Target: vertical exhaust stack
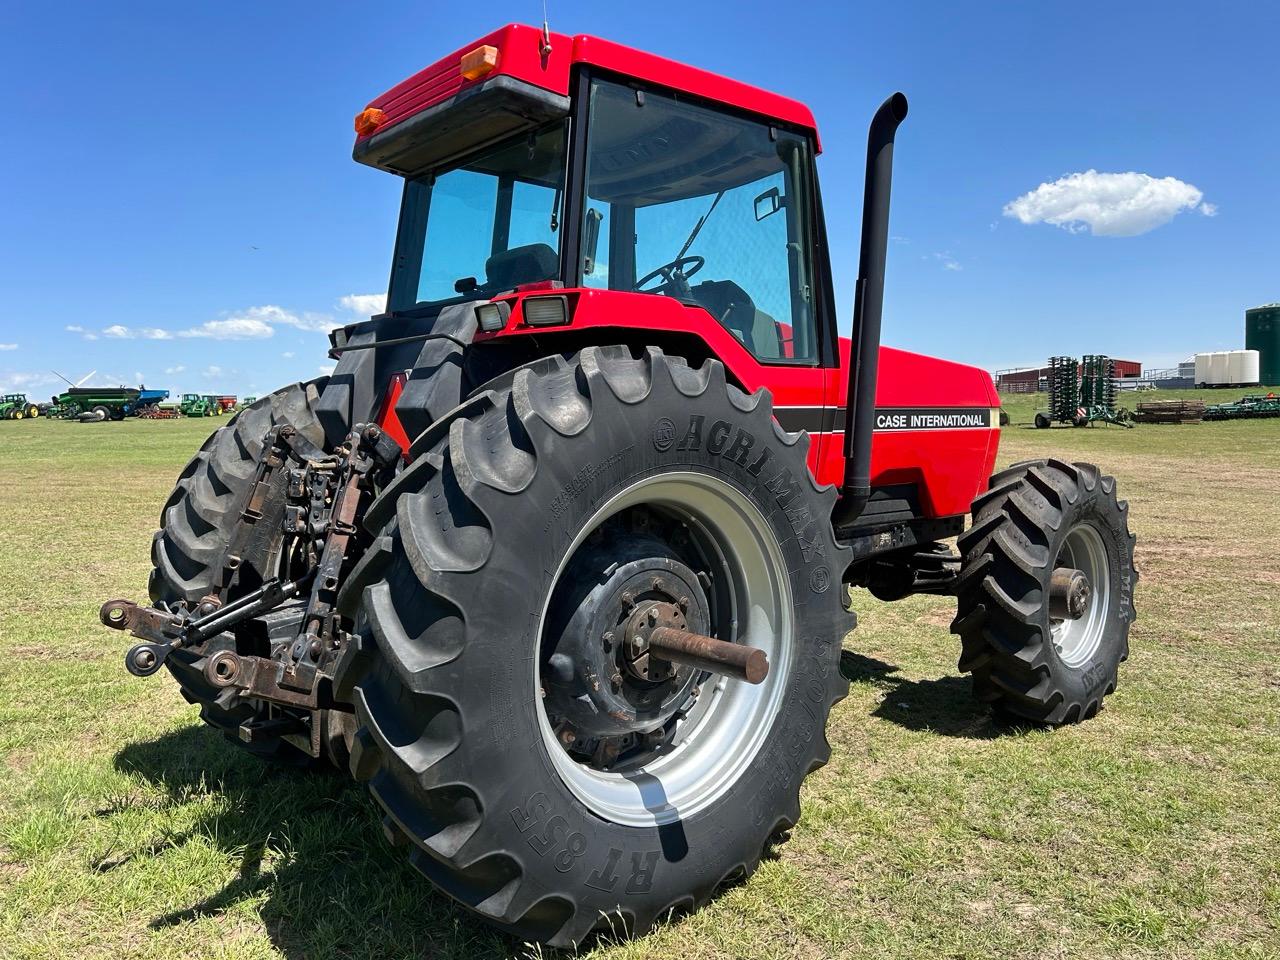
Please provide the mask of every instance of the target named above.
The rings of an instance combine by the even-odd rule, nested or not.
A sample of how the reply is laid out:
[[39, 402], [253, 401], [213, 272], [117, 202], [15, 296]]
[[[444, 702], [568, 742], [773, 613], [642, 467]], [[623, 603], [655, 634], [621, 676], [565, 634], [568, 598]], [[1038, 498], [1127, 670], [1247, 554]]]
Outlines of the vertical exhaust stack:
[[859, 266], [855, 295], [853, 329], [845, 420], [845, 471], [842, 502], [838, 511], [841, 522], [849, 523], [858, 517], [870, 496], [870, 472], [888, 235], [894, 137], [908, 110], [907, 97], [898, 91], [884, 101], [875, 114], [869, 127]]

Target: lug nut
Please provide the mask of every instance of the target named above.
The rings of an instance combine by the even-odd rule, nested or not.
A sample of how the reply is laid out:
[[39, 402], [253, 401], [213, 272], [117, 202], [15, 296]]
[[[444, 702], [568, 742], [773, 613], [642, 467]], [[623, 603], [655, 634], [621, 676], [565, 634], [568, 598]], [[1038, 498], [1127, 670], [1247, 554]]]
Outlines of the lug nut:
[[565, 745], [570, 745], [576, 741], [576, 734], [571, 730], [567, 729], [561, 732], [560, 737], [561, 742]]
[[635, 605], [635, 600], [633, 594], [629, 591], [624, 591], [620, 598], [623, 605], [627, 610], [633, 609]]
[[677, 603], [680, 608], [687, 611], [690, 602], [688, 596], [682, 596], [678, 599]]

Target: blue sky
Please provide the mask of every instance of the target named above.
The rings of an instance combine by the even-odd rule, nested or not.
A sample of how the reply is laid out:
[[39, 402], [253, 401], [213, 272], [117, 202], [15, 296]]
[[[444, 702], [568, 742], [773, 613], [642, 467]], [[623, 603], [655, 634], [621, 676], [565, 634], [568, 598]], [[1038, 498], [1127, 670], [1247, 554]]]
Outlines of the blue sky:
[[[900, 88], [911, 98], [911, 115], [899, 136], [886, 309], [885, 342], [994, 368], [1038, 361], [1051, 353], [1103, 352], [1167, 366], [1193, 351], [1242, 347], [1243, 309], [1280, 298], [1280, 117], [1273, 66], [1280, 16], [1267, 4], [688, 3], [672, 6], [548, 1], [553, 30], [596, 34], [709, 68], [808, 101], [818, 118], [826, 151], [819, 163], [840, 303], [847, 306], [855, 268], [866, 121], [885, 94]], [[323, 327], [358, 317], [362, 296], [385, 292], [399, 193], [397, 180], [351, 162], [351, 118], [369, 99], [420, 67], [506, 21], [540, 19], [540, 0], [511, 3], [8, 3], [0, 11], [0, 197], [0, 387], [45, 396], [58, 384], [48, 371], [178, 389], [262, 393], [325, 364]], [[233, 339], [266, 326], [268, 337]]]

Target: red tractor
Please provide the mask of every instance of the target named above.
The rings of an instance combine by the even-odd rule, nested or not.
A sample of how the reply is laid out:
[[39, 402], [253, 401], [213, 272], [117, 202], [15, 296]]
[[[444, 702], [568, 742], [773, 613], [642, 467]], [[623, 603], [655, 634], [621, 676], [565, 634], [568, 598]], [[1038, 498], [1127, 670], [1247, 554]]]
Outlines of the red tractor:
[[255, 753], [298, 762], [327, 757], [367, 784], [385, 814], [386, 833], [444, 893], [519, 937], [562, 947], [601, 932], [640, 934], [673, 911], [695, 908], [755, 869], [763, 852], [798, 821], [800, 781], [827, 760], [826, 715], [848, 689], [839, 664], [859, 587], [886, 601], [920, 593], [956, 595], [961, 670], [972, 673], [975, 694], [1002, 714], [1043, 725], [1086, 720], [1114, 688], [1133, 616], [1133, 540], [1114, 480], [1094, 466], [1044, 459], [996, 473], [999, 398], [983, 370], [879, 346], [893, 142], [908, 102], [895, 93], [871, 123], [853, 339], [840, 338], [814, 160], [820, 146], [813, 115], [799, 102], [603, 40], [511, 25], [447, 56], [374, 100], [356, 117], [355, 159], [404, 180], [386, 313], [332, 333], [333, 374], [262, 397], [210, 438], [186, 468], [160, 516], [148, 605], [108, 601], [101, 619], [141, 639], [127, 654], [128, 670], [143, 677], [166, 665], [205, 720]]

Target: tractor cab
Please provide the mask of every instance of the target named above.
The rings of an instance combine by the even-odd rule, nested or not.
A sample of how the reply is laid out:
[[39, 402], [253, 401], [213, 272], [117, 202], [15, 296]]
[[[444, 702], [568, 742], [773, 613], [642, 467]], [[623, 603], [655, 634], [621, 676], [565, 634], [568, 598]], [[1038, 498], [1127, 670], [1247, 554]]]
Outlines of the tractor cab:
[[[396, 313], [433, 313], [458, 302], [489, 300], [538, 288], [648, 294], [698, 312], [682, 324], [691, 329], [710, 316], [757, 362], [816, 365], [834, 332], [813, 161], [819, 147], [812, 114], [799, 102], [597, 38], [556, 35], [513, 24], [434, 64], [375, 100], [356, 119], [355, 159], [406, 178], [388, 305]], [[598, 323], [595, 316], [573, 316], [581, 298], [571, 298], [562, 312], [553, 304], [534, 304], [535, 316], [527, 319], [514, 301], [480, 333], [517, 332], [523, 327]], [[616, 313], [625, 302], [615, 299], [606, 301]]]
[[[812, 363], [817, 359], [815, 252], [817, 242], [812, 135], [714, 104], [589, 75], [573, 112], [582, 130], [574, 141], [574, 120], [556, 119], [407, 179], [390, 303], [396, 310], [430, 310], [461, 301], [488, 299], [541, 284], [668, 297], [710, 315], [760, 361]], [[569, 164], [578, 144], [577, 164]]]

